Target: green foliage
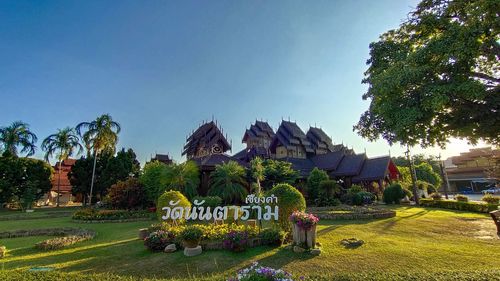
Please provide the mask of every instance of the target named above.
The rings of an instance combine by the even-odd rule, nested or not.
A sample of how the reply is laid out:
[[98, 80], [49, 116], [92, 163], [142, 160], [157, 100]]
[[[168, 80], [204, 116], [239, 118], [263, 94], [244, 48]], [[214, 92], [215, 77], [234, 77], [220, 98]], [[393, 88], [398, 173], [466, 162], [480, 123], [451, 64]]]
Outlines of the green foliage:
[[102, 184], [104, 189], [108, 189], [119, 181], [123, 181], [130, 177], [138, 177], [140, 169], [140, 164], [136, 157], [135, 152], [131, 149], [126, 150], [122, 148], [116, 155], [117, 156], [110, 157], [105, 166], [99, 179]]
[[152, 218], [152, 213], [145, 211], [138, 211], [116, 210], [98, 210], [89, 208], [85, 208], [75, 212], [72, 216], [72, 220], [95, 221], [104, 221], [123, 220], [145, 218]]
[[58, 237], [46, 240], [40, 242], [35, 244], [35, 248], [46, 251], [50, 250], [54, 250], [63, 248], [77, 243], [92, 239], [95, 236], [91, 235], [69, 235], [71, 236]]
[[76, 127], [76, 131], [82, 138], [88, 153], [87, 158], [90, 158], [91, 153], [98, 156], [101, 152], [106, 151], [113, 155], [118, 141], [118, 135], [121, 130], [120, 124], [113, 120], [113, 118], [108, 114], [103, 114], [92, 121], [79, 123]]
[[341, 204], [341, 201], [337, 198], [328, 198], [325, 196], [321, 196], [314, 201], [316, 202], [314, 202], [317, 207], [324, 207], [337, 206]]
[[213, 207], [214, 208], [218, 206], [221, 206], [222, 202], [222, 200], [220, 197], [216, 196], [208, 196], [204, 197], [200, 196], [197, 196], [192, 198], [191, 202], [194, 202], [196, 199], [198, 202], [205, 201], [201, 206], [206, 207], [210, 207], [213, 211]]
[[157, 251], [162, 251], [164, 250], [166, 246], [175, 242], [175, 236], [173, 233], [166, 231], [162, 230], [158, 230], [150, 233], [144, 240], [144, 246], [149, 249], [149, 250], [154, 252]]
[[76, 153], [77, 154], [81, 153], [83, 148], [81, 144], [80, 145], [80, 140], [74, 129], [67, 127], [63, 129], [59, 129], [57, 133], [51, 135], [44, 139], [42, 143], [42, 150], [46, 151], [45, 160], [48, 161], [50, 157], [55, 156], [58, 161], [64, 160], [72, 156]]
[[[234, 223], [224, 224], [192, 224], [202, 231], [201, 241], [216, 240], [220, 240], [224, 239], [227, 234], [232, 231], [241, 232], [247, 232], [250, 237], [257, 237], [259, 229], [256, 227], [245, 225], [239, 225]], [[169, 236], [176, 238], [177, 243], [181, 242], [179, 237], [181, 232], [186, 228], [186, 225], [174, 225], [166, 223], [160, 223], [162, 224], [153, 225], [150, 229], [154, 231], [161, 230], [169, 233]]]
[[119, 181], [110, 187], [107, 197], [112, 207], [116, 209], [142, 209], [149, 205], [145, 193], [144, 189], [137, 178], [130, 178], [124, 181]]
[[355, 128], [361, 136], [373, 140], [382, 137], [392, 144], [398, 142], [412, 146], [417, 144], [426, 147], [436, 144], [444, 146], [450, 137], [466, 138], [474, 144], [480, 139], [498, 145], [500, 98], [498, 94], [500, 87], [498, 72], [500, 65], [500, 52], [498, 16], [498, 0], [471, 1], [423, 0], [409, 16], [408, 20], [397, 29], [388, 31], [381, 36], [379, 41], [370, 44], [370, 58], [367, 62], [368, 66], [363, 83], [369, 84], [368, 92], [363, 95], [363, 99], [370, 99], [371, 103], [368, 110], [361, 117]]
[[491, 194], [486, 194], [480, 199], [483, 201], [488, 203], [489, 204], [494, 204], [498, 205], [500, 201], [500, 197], [499, 196], [495, 196]]
[[[191, 207], [191, 203], [189, 201], [182, 193], [178, 191], [171, 190], [163, 193], [158, 199], [156, 206], [157, 210], [157, 214], [158, 220], [163, 221], [162, 216], [164, 215], [164, 211], [161, 209], [164, 207], [169, 207], [175, 208], [171, 206], [170, 206], [168, 202], [173, 201], [173, 203], [178, 202], [178, 204], [174, 206], [176, 207], [189, 208]], [[171, 218], [166, 222], [172, 222]], [[182, 222], [185, 220], [180, 220], [177, 222]]]
[[341, 189], [340, 185], [335, 181], [333, 180], [324, 180], [319, 183], [319, 189], [323, 192], [324, 192], [327, 198], [332, 198], [332, 196], [336, 196], [337, 197], [340, 195]]
[[403, 199], [405, 195], [405, 193], [400, 184], [396, 183], [395, 183], [388, 186], [390, 187], [385, 188], [383, 195], [383, 199], [386, 204], [399, 204], [402, 198]]
[[442, 195], [440, 193], [436, 192], [432, 193], [428, 196], [434, 200], [440, 200], [442, 199]]
[[261, 182], [265, 179], [264, 172], [264, 168], [263, 161], [261, 158], [257, 157], [250, 161], [250, 170], [249, 168], [250, 177], [254, 182], [255, 180], [255, 185], [251, 185], [254, 187], [252, 191], [253, 191], [257, 194], [260, 194], [262, 190], [261, 189]]
[[194, 161], [190, 160], [180, 164], [172, 164], [167, 166], [166, 177], [165, 181], [168, 189], [175, 190], [179, 191], [186, 195], [188, 198], [192, 198], [198, 194], [197, 190], [200, 183], [199, 169], [197, 165]]
[[292, 186], [284, 183], [275, 185], [271, 190], [266, 193], [269, 195], [274, 194], [278, 199], [279, 215], [278, 224], [283, 230], [288, 231], [291, 227], [289, 220], [290, 215], [295, 211], [304, 211], [306, 207], [306, 203], [303, 196], [297, 189]]
[[321, 182], [329, 179], [328, 175], [326, 172], [315, 167], [310, 173], [307, 179], [307, 190], [308, 200], [313, 201], [319, 198], [320, 190], [320, 184]]
[[281, 246], [283, 243], [286, 236], [286, 232], [282, 230], [273, 228], [267, 228], [260, 232], [259, 236], [262, 240], [262, 243], [266, 245]]
[[475, 202], [463, 202], [451, 200], [444, 200], [424, 199], [420, 199], [420, 205], [427, 207], [435, 207], [439, 208], [457, 210], [475, 212], [484, 213], [488, 213], [492, 211], [497, 210], [499, 206], [498, 204], [487, 204]]
[[265, 180], [261, 183], [265, 190], [271, 189], [275, 184], [283, 183], [294, 184], [299, 175], [297, 171], [293, 170], [292, 165], [290, 162], [275, 160], [271, 159], [267, 159], [263, 162], [264, 172], [264, 176]]
[[442, 180], [440, 174], [433, 171], [433, 169], [431, 165], [425, 162], [424, 162], [417, 165], [415, 165], [415, 171], [417, 179], [417, 180], [421, 180], [433, 185], [434, 186], [441, 186]]
[[139, 180], [143, 186], [144, 186], [147, 198], [152, 201], [156, 201], [158, 197], [166, 191], [168, 182], [167, 181], [167, 165], [158, 161], [153, 161], [145, 164], [142, 174], [139, 176]]
[[371, 204], [373, 203], [375, 199], [375, 195], [372, 193], [364, 191], [360, 191], [360, 192], [355, 193], [352, 198], [352, 204], [360, 206], [361, 205], [366, 205]]
[[185, 227], [180, 233], [180, 238], [185, 241], [198, 241], [202, 238], [203, 234], [203, 232], [201, 228], [197, 225], [192, 225]]
[[14, 121], [11, 125], [4, 127], [0, 127], [0, 151], [4, 151], [13, 156], [17, 156], [18, 152], [18, 147], [21, 147], [21, 153], [26, 153], [26, 156], [30, 156], [35, 153], [37, 138], [35, 134], [30, 131], [28, 124], [21, 121]]
[[15, 202], [20, 204], [24, 208], [31, 208], [32, 203], [45, 195], [52, 187], [51, 183], [52, 169], [48, 163], [40, 160], [29, 158], [19, 158], [15, 156], [0, 156], [0, 205], [3, 203]]
[[403, 187], [403, 191], [406, 197], [407, 195], [408, 199], [411, 199], [413, 196], [413, 192], [411, 190], [404, 188]]
[[217, 196], [221, 197], [226, 204], [237, 203], [242, 202], [247, 194], [247, 190], [246, 189], [247, 183], [245, 180], [245, 169], [236, 162], [234, 161], [228, 161], [230, 162], [215, 166], [215, 171], [211, 173], [211, 179], [210, 188], [208, 194], [212, 196]]
[[464, 195], [459, 194], [455, 196], [455, 200], [459, 202], [468, 202], [469, 200], [469, 198], [468, 197]]

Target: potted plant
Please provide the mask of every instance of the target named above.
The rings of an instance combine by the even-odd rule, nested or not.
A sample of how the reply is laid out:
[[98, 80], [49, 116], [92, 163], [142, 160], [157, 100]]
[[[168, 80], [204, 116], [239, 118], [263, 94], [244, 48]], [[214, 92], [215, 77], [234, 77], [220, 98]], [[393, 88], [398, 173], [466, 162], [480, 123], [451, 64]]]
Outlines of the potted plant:
[[280, 246], [283, 244], [286, 234], [287, 233], [278, 229], [267, 228], [262, 231], [259, 235], [259, 236], [264, 244], [269, 245], [276, 246]]
[[180, 234], [180, 238], [182, 239], [184, 247], [189, 248], [196, 248], [199, 244], [200, 241], [203, 234], [202, 230], [199, 227], [195, 226], [187, 226]]
[[296, 211], [292, 213], [289, 219], [293, 224], [293, 230], [292, 235], [294, 244], [299, 245], [304, 245], [308, 248], [314, 248], [316, 243], [316, 226], [319, 220], [317, 217], [312, 214]]
[[248, 233], [245, 231], [230, 231], [226, 236], [223, 242], [224, 248], [225, 248], [234, 252], [241, 252], [245, 250], [247, 245], [248, 239]]

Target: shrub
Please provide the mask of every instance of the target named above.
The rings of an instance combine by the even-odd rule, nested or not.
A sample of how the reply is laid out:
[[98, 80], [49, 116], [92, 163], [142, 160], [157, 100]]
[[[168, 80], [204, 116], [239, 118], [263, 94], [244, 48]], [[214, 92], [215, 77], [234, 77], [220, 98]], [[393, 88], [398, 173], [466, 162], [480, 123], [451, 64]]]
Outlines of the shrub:
[[498, 209], [499, 204], [489, 204], [474, 202], [462, 202], [451, 200], [442, 200], [424, 199], [420, 199], [420, 205], [428, 207], [434, 207], [447, 209], [467, 211], [485, 213], [487, 213]]
[[320, 191], [320, 183], [325, 180], [328, 180], [329, 178], [328, 174], [326, 172], [315, 167], [310, 173], [307, 179], [307, 190], [308, 200], [313, 201], [317, 199], [322, 199], [319, 195]]
[[194, 202], [196, 199], [198, 202], [205, 201], [201, 206], [206, 207], [204, 208], [209, 207], [213, 210], [213, 208], [218, 207], [216, 206], [221, 206], [222, 202], [222, 198], [221, 198], [217, 196], [208, 196], [204, 197], [200, 196], [196, 196], [194, 197], [193, 197], [191, 202]]
[[195, 241], [199, 242], [201, 239], [203, 235], [203, 232], [201, 228], [197, 225], [192, 225], [184, 228], [180, 233], [179, 237], [184, 241]]
[[278, 224], [282, 229], [286, 231], [290, 229], [291, 227], [289, 220], [290, 215], [295, 211], [304, 211], [306, 207], [305, 199], [301, 193], [297, 189], [292, 186], [288, 184], [276, 184], [268, 193], [269, 195], [274, 194], [278, 199], [277, 205], [279, 208], [279, 213]]
[[245, 231], [230, 231], [226, 236], [223, 242], [224, 248], [228, 249], [229, 250], [237, 252], [244, 251], [246, 248], [248, 240], [248, 233]]
[[355, 200], [357, 199], [353, 198], [360, 192], [364, 191], [362, 187], [358, 185], [352, 185], [347, 191], [347, 193], [341, 196], [341, 201], [346, 204], [353, 205]]
[[88, 208], [82, 209], [77, 211], [73, 214], [72, 219], [76, 220], [95, 221], [118, 220], [136, 219], [145, 218], [151, 218], [151, 213], [147, 211], [138, 211], [116, 210], [99, 210]]
[[[177, 205], [174, 206], [178, 207], [189, 208], [191, 207], [191, 203], [189, 201], [181, 192], [172, 190], [171, 191], [167, 191], [161, 195], [158, 199], [156, 207], [158, 209], [156, 210], [157, 214], [158, 220], [163, 221], [162, 216], [164, 215], [164, 211], [161, 209], [164, 207], [173, 207], [169, 205], [170, 200], [171, 201], [175, 202], [179, 201]], [[184, 219], [181, 219], [177, 221], [181, 223], [185, 221]], [[166, 221], [169, 222], [173, 222], [170, 218]]]
[[109, 202], [113, 208], [118, 209], [141, 209], [147, 206], [147, 201], [143, 186], [140, 183], [138, 179], [134, 178], [130, 178], [124, 181], [119, 181], [111, 186], [109, 190], [108, 196]]
[[320, 197], [315, 200], [315, 205], [318, 207], [324, 207], [337, 206], [341, 204], [341, 202], [340, 200], [336, 198], [332, 198]]
[[348, 193], [355, 194], [364, 190], [360, 185], [353, 185], [348, 189]]
[[440, 200], [442, 199], [442, 195], [440, 193], [436, 192], [433, 193], [428, 196], [434, 200]]
[[325, 193], [327, 198], [331, 198], [333, 196], [339, 196], [340, 194], [340, 188], [338, 184], [333, 180], [324, 180], [319, 183], [319, 189]]
[[468, 202], [469, 200], [469, 198], [468, 197], [464, 195], [459, 194], [455, 196], [455, 200], [459, 202]]
[[405, 193], [399, 183], [393, 183], [388, 187], [384, 190], [383, 197], [383, 201], [387, 204], [399, 204], [402, 198], [403, 199], [405, 195]]
[[91, 239], [94, 237], [90, 236], [75, 236], [71, 235], [73, 236], [56, 237], [56, 238], [46, 240], [35, 244], [35, 248], [42, 250], [53, 250], [58, 249], [75, 244], [76, 243]]
[[[231, 224], [193, 224], [202, 231], [202, 235], [201, 240], [223, 240], [227, 233], [233, 231], [244, 231], [248, 233], [249, 237], [256, 237], [258, 233], [258, 227], [251, 226], [247, 225], [238, 225], [233, 223]], [[150, 231], [161, 230], [166, 231], [170, 233], [175, 237], [180, 238], [180, 233], [187, 227], [184, 225], [173, 225], [166, 223], [162, 223], [150, 226]]]
[[481, 200], [488, 203], [489, 204], [496, 204], [498, 205], [500, 201], [500, 197], [498, 196], [494, 196], [490, 194], [487, 194], [483, 196]]
[[364, 191], [360, 191], [362, 192], [355, 193], [352, 197], [352, 204], [355, 205], [366, 205], [371, 204], [373, 203], [375, 199], [375, 195], [372, 193]]
[[310, 230], [311, 228], [317, 224], [319, 220], [315, 215], [302, 212], [298, 211], [294, 211], [296, 212], [293, 212], [289, 219], [290, 221], [291, 222], [295, 224], [300, 228], [306, 231]]
[[432, 184], [428, 183], [427, 185], [427, 189], [428, 193], [433, 193], [437, 192], [437, 191], [436, 187]]
[[267, 228], [262, 231], [259, 235], [261, 239], [263, 244], [267, 245], [280, 246], [283, 244], [286, 234], [287, 233], [283, 231], [278, 229], [271, 228]]
[[144, 244], [149, 250], [154, 251], [163, 251], [167, 245], [174, 243], [175, 235], [174, 233], [168, 231], [160, 230], [156, 230], [158, 231], [151, 232], [144, 240]]

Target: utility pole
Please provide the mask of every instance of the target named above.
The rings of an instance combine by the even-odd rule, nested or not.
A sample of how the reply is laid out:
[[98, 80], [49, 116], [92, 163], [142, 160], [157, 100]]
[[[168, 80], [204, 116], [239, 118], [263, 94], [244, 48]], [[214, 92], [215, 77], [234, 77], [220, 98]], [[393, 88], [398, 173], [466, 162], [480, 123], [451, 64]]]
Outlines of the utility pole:
[[419, 205], [419, 197], [417, 188], [416, 183], [416, 177], [414, 169], [413, 160], [410, 154], [409, 146], [407, 146], [407, 150], [405, 153], [408, 159], [410, 167], [410, 171], [412, 183], [412, 188], [414, 196], [415, 203], [418, 207]]
[[441, 160], [441, 155], [440, 153], [438, 157], [441, 174], [441, 175], [444, 181], [443, 184], [443, 188], [446, 200], [447, 198], [448, 200], [449, 183], [446, 171], [444, 165], [444, 161]]

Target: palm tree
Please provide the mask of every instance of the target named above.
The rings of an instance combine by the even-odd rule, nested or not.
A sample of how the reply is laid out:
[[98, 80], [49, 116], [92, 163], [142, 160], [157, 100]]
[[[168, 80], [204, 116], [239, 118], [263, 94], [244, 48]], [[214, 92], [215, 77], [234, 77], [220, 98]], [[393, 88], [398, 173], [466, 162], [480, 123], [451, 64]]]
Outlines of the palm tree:
[[251, 176], [256, 182], [255, 186], [256, 190], [255, 191], [257, 195], [260, 195], [261, 191], [261, 181], [265, 179], [264, 172], [263, 162], [261, 158], [258, 157], [251, 160], [250, 165], [250, 170]]
[[233, 203], [236, 201], [243, 201], [244, 197], [247, 195], [247, 191], [245, 187], [247, 184], [244, 178], [245, 176], [245, 172], [244, 168], [234, 161], [230, 161], [221, 165], [217, 165], [214, 172], [212, 172], [211, 177], [211, 185], [209, 191], [209, 195], [221, 197], [226, 203]]
[[22, 147], [21, 153], [26, 153], [26, 156], [30, 156], [34, 154], [36, 147], [37, 137], [34, 133], [29, 130], [29, 125], [21, 121], [15, 121], [9, 126], [0, 128], [0, 142], [3, 146], [4, 150], [9, 152], [13, 155], [17, 155], [17, 150], [18, 146]]
[[58, 129], [58, 132], [49, 136], [43, 140], [41, 148], [46, 151], [45, 158], [46, 161], [49, 162], [49, 158], [55, 155], [58, 161], [59, 169], [57, 192], [58, 192], [57, 202], [56, 206], [59, 207], [59, 199], [61, 175], [61, 169], [62, 161], [67, 159], [75, 153], [80, 154], [83, 148], [79, 141], [80, 141], [78, 136], [73, 128], [67, 127], [63, 129]]
[[172, 164], [168, 166], [167, 173], [167, 187], [180, 191], [184, 194], [190, 199], [197, 195], [197, 189], [200, 183], [199, 170], [197, 164], [193, 161], [187, 161], [181, 164]]
[[95, 176], [96, 162], [97, 158], [102, 151], [108, 150], [114, 153], [116, 145], [118, 141], [118, 135], [121, 130], [119, 123], [115, 122], [109, 114], [103, 114], [95, 120], [91, 122], [83, 122], [77, 125], [76, 128], [77, 133], [81, 136], [87, 149], [87, 154], [90, 155], [89, 152], [91, 150], [94, 157], [89, 203], [91, 206], [92, 195]]

